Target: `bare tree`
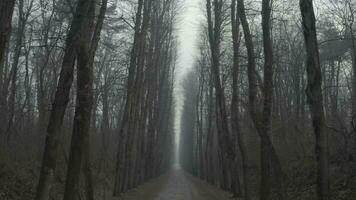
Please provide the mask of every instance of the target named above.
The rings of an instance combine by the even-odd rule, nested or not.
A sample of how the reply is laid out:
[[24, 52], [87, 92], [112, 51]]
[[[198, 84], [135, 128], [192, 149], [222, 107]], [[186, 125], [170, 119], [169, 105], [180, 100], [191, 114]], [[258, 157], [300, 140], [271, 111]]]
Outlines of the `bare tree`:
[[20, 55], [22, 51], [24, 35], [27, 21], [32, 9], [33, 4], [33, 0], [29, 1], [29, 5], [25, 11], [25, 4], [24, 0], [19, 0], [18, 9], [19, 11], [17, 28], [16, 41], [13, 60], [13, 63], [10, 74], [11, 76], [11, 84], [9, 102], [9, 113], [7, 129], [6, 129], [8, 133], [7, 140], [8, 144], [9, 143], [11, 138], [11, 132], [13, 132], [14, 117], [15, 113], [16, 94], [17, 76], [19, 69], [19, 63]]
[[74, 65], [80, 46], [78, 40], [81, 36], [88, 34], [86, 27], [87, 23], [85, 19], [89, 14], [90, 2], [83, 0], [78, 0], [77, 6], [75, 14], [71, 24], [71, 28], [67, 37], [65, 53], [63, 59], [61, 73], [58, 84], [47, 130], [45, 148], [42, 163], [41, 172], [35, 200], [44, 200], [49, 199], [50, 191], [54, 180], [56, 165], [58, 148], [59, 148], [61, 128], [65, 112], [69, 99], [70, 90], [73, 82]]
[[308, 85], [306, 91], [311, 114], [315, 137], [315, 151], [317, 163], [317, 198], [320, 200], [324, 200], [329, 199], [329, 172], [328, 168], [329, 164], [328, 157], [328, 137], [325, 129], [326, 125], [324, 113], [323, 98], [321, 86], [322, 82], [322, 77], [319, 57], [319, 53], [315, 21], [315, 17], [312, 0], [300, 0], [300, 8], [302, 16], [302, 20], [307, 56], [307, 67]]
[[271, 12], [270, 1], [262, 1], [262, 19], [263, 39], [265, 60], [264, 69], [264, 75], [263, 98], [264, 102], [263, 107], [262, 117], [258, 117], [260, 109], [257, 106], [257, 89], [256, 85], [257, 81], [256, 72], [256, 66], [254, 48], [249, 26], [246, 16], [244, 2], [243, 0], [238, 1], [239, 14], [242, 25], [244, 31], [245, 41], [247, 49], [248, 59], [248, 72], [249, 94], [249, 108], [250, 114], [261, 140], [261, 183], [260, 188], [261, 192], [260, 197], [262, 199], [269, 198], [271, 184], [270, 180], [271, 166], [273, 162], [275, 175], [278, 179], [277, 183], [278, 199], [284, 199], [283, 184], [283, 174], [277, 154], [269, 137], [271, 130], [271, 120], [273, 96], [273, 57], [272, 44], [270, 32], [270, 18]]
[[89, 9], [86, 14], [82, 16], [84, 19], [83, 25], [86, 28], [82, 30], [84, 34], [78, 42], [77, 67], [77, 95], [76, 106], [70, 152], [64, 197], [65, 200], [71, 200], [78, 199], [80, 174], [83, 163], [85, 167], [86, 186], [88, 199], [94, 199], [92, 182], [90, 164], [89, 133], [90, 124], [91, 120], [90, 119], [92, 111], [92, 101], [93, 97], [92, 93], [93, 81], [93, 62], [98, 44], [107, 6], [107, 0], [103, 0], [101, 3], [101, 7], [98, 19], [93, 30], [91, 29], [94, 25], [94, 20], [96, 5], [96, 1], [89, 2]]
[[[13, 11], [14, 11], [15, 0], [5, 0], [0, 3], [0, 83], [3, 84], [4, 73], [3, 72], [3, 68], [5, 56], [5, 53], [8, 46], [8, 42], [11, 34], [12, 22]], [[0, 87], [1, 90], [3, 88], [1, 87]]]
[[231, 21], [232, 29], [233, 49], [234, 53], [233, 58], [232, 88], [231, 111], [231, 121], [232, 133], [236, 139], [238, 143], [234, 142], [237, 146], [241, 156], [243, 184], [244, 196], [246, 200], [250, 199], [248, 188], [248, 184], [247, 171], [248, 170], [247, 163], [247, 158], [245, 146], [243, 140], [240, 124], [239, 100], [239, 88], [238, 84], [239, 80], [240, 61], [239, 63], [241, 37], [240, 32], [240, 21], [237, 9], [237, 0], [232, 0], [231, 7]]

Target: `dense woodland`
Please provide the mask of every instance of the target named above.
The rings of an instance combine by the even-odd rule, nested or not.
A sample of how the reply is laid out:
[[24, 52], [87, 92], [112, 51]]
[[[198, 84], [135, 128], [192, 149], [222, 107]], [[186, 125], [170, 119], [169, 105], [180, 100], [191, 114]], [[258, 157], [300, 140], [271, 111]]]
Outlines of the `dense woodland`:
[[181, 154], [181, 163], [186, 170], [199, 177], [232, 192], [235, 196], [253, 200], [258, 196], [262, 199], [354, 199], [356, 194], [355, 158], [356, 146], [355, 136], [356, 68], [356, 40], [354, 31], [356, 27], [356, 2], [351, 0], [330, 0], [314, 1], [315, 11], [311, 0], [291, 1], [273, 0], [251, 1], [235, 0], [231, 1], [215, 0], [206, 0], [206, 20], [201, 23], [201, 36], [199, 42], [199, 49], [194, 70], [188, 74], [183, 84], [185, 97], [182, 117]]
[[[185, 171], [207, 182], [231, 193], [231, 199], [292, 200], [296, 199], [311, 200], [353, 200], [356, 193], [356, 0], [201, 0], [202, 20], [197, 19], [200, 26], [194, 65], [182, 81], [176, 79], [180, 51], [177, 31], [184, 0], [0, 0], [0, 200], [39, 200], [60, 199], [69, 200], [120, 199], [123, 194], [169, 171], [177, 160]], [[182, 95], [177, 95], [178, 88], [182, 88]]]
[[108, 196], [118, 195], [149, 179], [154, 178], [169, 168], [172, 159], [173, 131], [173, 77], [175, 69], [176, 43], [173, 27], [177, 9], [177, 4], [173, 0], [147, 1], [97, 1], [81, 0], [75, 1], [17, 0], [1, 0], [1, 66], [1, 170], [0, 199], [79, 199], [104, 199]]

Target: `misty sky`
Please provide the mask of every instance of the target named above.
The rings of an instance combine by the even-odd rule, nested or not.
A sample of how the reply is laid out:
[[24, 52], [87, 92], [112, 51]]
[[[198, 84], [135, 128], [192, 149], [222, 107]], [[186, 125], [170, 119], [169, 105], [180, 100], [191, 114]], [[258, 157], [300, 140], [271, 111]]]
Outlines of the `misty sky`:
[[201, 0], [182, 0], [183, 4], [182, 10], [178, 19], [178, 23], [177, 27], [179, 42], [179, 48], [178, 67], [177, 72], [178, 78], [183, 76], [186, 71], [191, 68], [194, 63], [194, 59], [196, 48], [197, 35], [199, 32], [199, 25], [202, 20], [202, 15], [203, 17], [201, 6]]
[[181, 92], [181, 83], [184, 78], [186, 73], [193, 68], [194, 63], [194, 59], [196, 55], [197, 48], [196, 43], [199, 32], [199, 26], [203, 16], [202, 11], [202, 0], [181, 0], [183, 4], [178, 20], [177, 30], [179, 46], [178, 47], [178, 57], [176, 73], [175, 100], [176, 98], [176, 117], [175, 125], [176, 135], [176, 141], [179, 142], [180, 123], [180, 119], [181, 113], [183, 96]]

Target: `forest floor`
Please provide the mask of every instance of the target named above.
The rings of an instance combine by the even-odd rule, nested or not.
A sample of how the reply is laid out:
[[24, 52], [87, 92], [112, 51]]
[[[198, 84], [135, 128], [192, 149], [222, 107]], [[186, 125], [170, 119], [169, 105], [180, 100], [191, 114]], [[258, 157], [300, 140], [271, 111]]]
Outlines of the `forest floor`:
[[[112, 180], [105, 184], [96, 179], [96, 199], [105, 200], [232, 200], [232, 195], [191, 175], [176, 167], [167, 173], [140, 186], [117, 198], [112, 198]], [[0, 158], [0, 200], [30, 200], [34, 198], [39, 169], [37, 165], [31, 165], [30, 162], [26, 165], [12, 162], [6, 162], [2, 163]], [[330, 200], [356, 200], [356, 162], [349, 162], [343, 171], [339, 163], [332, 163], [330, 170], [331, 174], [330, 179], [331, 183]], [[315, 173], [312, 168], [305, 168], [301, 167], [297, 170], [291, 170], [295, 173], [288, 173], [287, 190], [288, 197], [287, 200], [315, 200]], [[57, 178], [55, 189], [52, 193], [53, 195], [51, 199], [62, 199], [64, 180], [63, 178]], [[256, 200], [257, 182], [251, 185], [250, 194], [254, 194], [252, 199]], [[255, 176], [256, 172], [249, 174], [250, 179], [258, 180]], [[64, 173], [60, 175], [64, 178]]]
[[118, 199], [123, 200], [224, 200], [231, 199], [232, 195], [199, 179], [188, 174], [182, 170], [178, 166], [173, 169], [164, 175], [141, 186], [136, 189], [131, 191], [124, 195], [121, 198], [111, 199], [114, 200]]

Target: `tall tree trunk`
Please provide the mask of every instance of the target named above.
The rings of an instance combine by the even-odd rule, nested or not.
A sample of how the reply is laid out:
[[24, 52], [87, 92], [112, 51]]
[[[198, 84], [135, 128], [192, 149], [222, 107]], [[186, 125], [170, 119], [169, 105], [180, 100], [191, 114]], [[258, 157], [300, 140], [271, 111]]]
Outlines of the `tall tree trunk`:
[[[222, 170], [223, 176], [227, 176], [227, 174], [231, 173], [236, 174], [236, 161], [235, 163], [236, 156], [233, 142], [230, 137], [229, 130], [224, 90], [223, 90], [220, 78], [220, 64], [221, 42], [223, 19], [223, 9], [224, 1], [220, 0], [214, 0], [213, 5], [213, 10], [211, 0], [207, 0], [206, 3], [207, 7], [208, 23], [208, 34], [211, 52], [212, 61], [211, 68], [211, 73], [213, 73], [213, 81], [215, 89], [216, 105], [216, 120], [218, 135], [219, 148], [221, 148], [221, 159], [222, 163], [226, 168]], [[241, 195], [239, 190], [240, 186], [238, 178], [232, 178], [231, 181], [230, 190], [233, 192], [234, 196]], [[228, 184], [228, 178], [224, 182], [223, 184]], [[214, 15], [212, 13], [212, 9], [213, 11]]]
[[[285, 198], [284, 183], [284, 176], [280, 162], [277, 154], [275, 150], [271, 141], [270, 137], [272, 130], [272, 116], [273, 94], [273, 51], [271, 33], [271, 0], [262, 0], [262, 23], [263, 35], [264, 57], [264, 91], [263, 89], [264, 102], [262, 118], [263, 133], [260, 134], [262, 146], [261, 150], [261, 154], [265, 156], [265, 158], [261, 158], [261, 163], [266, 161], [265, 166], [272, 164], [272, 166], [265, 168], [272, 168], [276, 179], [277, 191], [278, 199], [281, 200]], [[262, 199], [268, 199], [268, 196], [264, 197], [261, 195]], [[265, 174], [266, 173], [271, 173], [266, 170]]]
[[[65, 187], [64, 200], [74, 200], [78, 199], [78, 195], [80, 190], [79, 185], [79, 181], [82, 162], [86, 144], [88, 146], [89, 134], [90, 120], [92, 104], [92, 76], [93, 71], [92, 66], [89, 65], [89, 47], [88, 38], [90, 38], [90, 32], [88, 29], [85, 34], [81, 36], [81, 40], [76, 42], [81, 43], [79, 44], [80, 50], [78, 53], [77, 78], [77, 91], [76, 106], [74, 120], [74, 124], [73, 128], [69, 159], [67, 175]], [[82, 16], [88, 19], [88, 13]]]
[[[0, 3], [0, 94], [2, 94], [1, 88], [2, 89], [3, 89], [2, 85], [4, 80], [4, 70], [3, 72], [4, 67], [4, 63], [5, 59], [6, 49], [8, 49], [8, 44], [11, 33], [13, 12], [14, 10], [15, 0], [2, 0]], [[4, 97], [0, 97], [0, 104], [3, 99], [2, 98]]]
[[9, 49], [8, 47], [12, 29], [12, 18], [15, 4], [15, 0], [2, 0], [0, 3], [0, 111], [1, 115], [0, 120], [0, 130], [3, 134], [4, 138], [5, 141], [6, 134], [5, 136], [6, 131], [7, 115], [6, 117], [7, 109], [7, 100], [6, 102], [7, 94], [7, 88], [8, 86], [6, 74], [5, 62]]
[[51, 187], [53, 183], [55, 170], [56, 168], [57, 153], [59, 146], [61, 129], [66, 108], [69, 101], [69, 95], [73, 80], [73, 76], [75, 60], [79, 49], [78, 41], [81, 36], [87, 34], [85, 26], [86, 22], [85, 15], [87, 17], [90, 5], [90, 1], [86, 0], [78, 0], [76, 11], [71, 23], [71, 27], [66, 40], [66, 46], [62, 63], [62, 67], [53, 105], [47, 129], [45, 146], [39, 182], [37, 188], [35, 200], [48, 200], [49, 198]]
[[207, 118], [208, 127], [207, 128], [206, 144], [205, 151], [206, 163], [207, 181], [212, 184], [215, 184], [215, 171], [213, 163], [213, 152], [212, 150], [214, 145], [213, 122], [213, 112], [214, 108], [213, 89], [212, 76], [210, 73], [209, 77], [208, 86], [208, 92], [207, 97], [208, 101]]
[[8, 112], [9, 112], [7, 128], [7, 142], [10, 143], [11, 137], [12, 131], [13, 133], [13, 128], [15, 113], [15, 108], [17, 80], [18, 68], [22, 47], [22, 43], [26, 24], [25, 24], [27, 20], [25, 19], [24, 8], [24, 2], [23, 0], [19, 0], [18, 9], [19, 10], [17, 28], [16, 40], [14, 53], [13, 62], [10, 75], [11, 77], [10, 95], [9, 100], [8, 106], [9, 108]]
[[306, 92], [311, 114], [315, 137], [315, 149], [317, 164], [317, 200], [325, 200], [329, 199], [329, 171], [328, 167], [329, 163], [328, 158], [328, 140], [327, 133], [325, 129], [325, 120], [323, 103], [322, 88], [321, 89], [322, 81], [322, 77], [319, 56], [318, 44], [315, 21], [315, 17], [312, 0], [300, 0], [300, 8], [302, 16], [302, 20], [307, 56], [307, 73], [308, 83]]
[[[50, 16], [47, 20], [45, 13], [46, 13], [45, 9], [42, 9], [41, 14], [42, 19], [45, 23], [42, 28], [43, 36], [43, 41], [42, 41], [44, 48], [40, 53], [44, 56], [40, 59], [39, 65], [35, 67], [36, 75], [36, 82], [37, 82], [36, 86], [38, 114], [37, 124], [38, 142], [38, 151], [39, 161], [42, 154], [45, 135], [46, 129], [46, 125], [48, 124], [49, 112], [49, 104], [50, 106], [49, 98], [50, 94], [53, 90], [46, 87], [46, 83], [50, 81], [45, 79], [48, 72], [47, 70], [49, 65], [51, 53], [55, 50], [51, 47], [49, 38], [52, 22], [54, 16], [57, 10], [54, 7], [51, 12]], [[41, 2], [41, 8], [45, 7]], [[57, 44], [58, 42], [57, 40], [52, 44]]]
[[260, 199], [270, 199], [271, 184], [270, 180], [271, 166], [271, 162], [273, 162], [277, 180], [277, 190], [279, 199], [284, 199], [283, 178], [283, 172], [277, 154], [269, 137], [271, 130], [271, 117], [273, 97], [273, 74], [272, 63], [273, 65], [272, 45], [270, 37], [270, 12], [271, 14], [270, 1], [263, 0], [262, 5], [262, 25], [263, 31], [265, 56], [264, 77], [264, 84], [263, 91], [264, 103], [262, 115], [262, 119], [258, 117], [259, 109], [257, 106], [257, 76], [254, 45], [253, 44], [252, 37], [245, 12], [244, 0], [238, 0], [238, 7], [239, 15], [244, 33], [248, 57], [248, 72], [249, 98], [249, 111], [253, 122], [261, 139], [261, 172]]
[[[352, 102], [351, 124], [354, 124], [356, 120], [356, 41], [353, 28], [353, 22], [349, 28], [349, 30], [352, 44], [351, 48], [352, 64], [352, 93], [351, 100]], [[356, 130], [353, 128], [352, 128], [354, 136], [354, 152], [353, 152], [355, 159], [356, 157]]]
[[94, 19], [97, 1], [89, 1], [88, 3], [90, 8], [87, 13], [83, 13], [82, 17], [84, 17], [83, 26], [83, 33], [80, 40], [78, 40], [77, 69], [77, 93], [75, 114], [74, 121], [68, 166], [64, 197], [64, 200], [77, 200], [80, 191], [79, 184], [81, 169], [84, 164], [84, 173], [86, 181], [87, 200], [94, 199], [94, 191], [90, 161], [90, 150], [89, 129], [91, 120], [93, 95], [92, 91], [93, 83], [93, 63], [101, 32], [106, 11], [107, 4], [107, 0], [103, 0], [102, 3], [98, 19], [94, 31], [92, 28], [94, 23]]
[[245, 12], [244, 0], [238, 0], [238, 9], [241, 22], [243, 28], [248, 57], [248, 62], [247, 67], [248, 72], [249, 96], [249, 111], [255, 127], [261, 138], [261, 167], [260, 199], [269, 198], [270, 193], [269, 168], [270, 167], [268, 155], [269, 155], [269, 150], [266, 146], [266, 137], [261, 137], [261, 125], [257, 118], [258, 110], [256, 100], [257, 102], [257, 89], [256, 85], [257, 85], [255, 54], [254, 46], [253, 44], [252, 37], [247, 19]]
[[205, 160], [203, 152], [203, 117], [204, 117], [203, 113], [204, 105], [203, 106], [204, 100], [204, 96], [203, 98], [204, 92], [205, 81], [204, 74], [204, 70], [202, 69], [200, 73], [201, 79], [199, 83], [199, 88], [196, 100], [196, 106], [197, 126], [197, 134], [198, 132], [197, 141], [198, 149], [197, 153], [198, 163], [198, 176], [203, 180], [205, 179], [206, 175], [205, 169], [204, 166], [204, 160]]
[[142, 27], [143, 11], [147, 0], [139, 0], [137, 9], [136, 13], [135, 24], [134, 40], [131, 52], [130, 59], [130, 63], [128, 75], [127, 88], [126, 100], [119, 136], [121, 137], [119, 143], [117, 157], [116, 171], [114, 189], [114, 196], [118, 196], [122, 192], [127, 190], [127, 176], [128, 176], [127, 172], [128, 168], [127, 163], [129, 163], [129, 153], [132, 134], [129, 134], [132, 128], [132, 123], [134, 123], [134, 111], [136, 90], [135, 84], [136, 74], [138, 70], [138, 60], [140, 53], [140, 49], [142, 41]]
[[[247, 179], [248, 173], [247, 158], [245, 146], [243, 140], [242, 134], [239, 121], [239, 91], [238, 83], [239, 79], [239, 73], [240, 65], [239, 61], [240, 47], [240, 22], [237, 11], [237, 0], [232, 0], [231, 9], [231, 22], [232, 28], [233, 50], [234, 51], [233, 58], [233, 75], [232, 73], [233, 79], [232, 87], [231, 118], [231, 124], [233, 137], [236, 137], [237, 142], [234, 141], [234, 144], [237, 145], [239, 152], [241, 156], [242, 172], [241, 172], [243, 180], [243, 186], [244, 196], [245, 200], [249, 200], [250, 198], [248, 187], [248, 177]], [[234, 178], [239, 178], [238, 176]]]

